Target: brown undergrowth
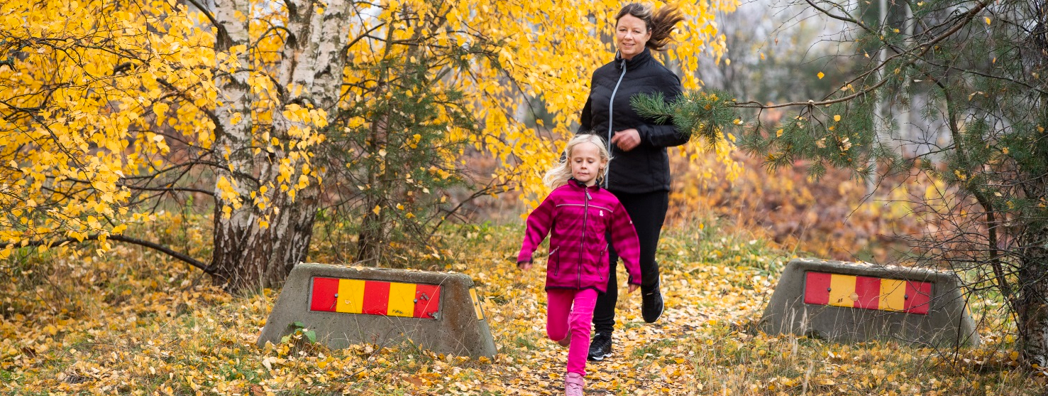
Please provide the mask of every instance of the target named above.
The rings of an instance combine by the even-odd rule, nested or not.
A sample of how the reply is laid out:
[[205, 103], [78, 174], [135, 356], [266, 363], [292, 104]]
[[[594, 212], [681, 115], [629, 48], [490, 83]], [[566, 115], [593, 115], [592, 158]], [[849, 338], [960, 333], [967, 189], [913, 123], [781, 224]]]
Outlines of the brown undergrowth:
[[[79, 256], [57, 249], [0, 263], [0, 270], [11, 286], [0, 292], [0, 394], [193, 394], [289, 395], [312, 394], [415, 395], [471, 394], [476, 395], [559, 394], [561, 387], [566, 351], [544, 337], [543, 259], [529, 272], [521, 273], [509, 259], [519, 246], [522, 227], [519, 222], [502, 225], [467, 225], [448, 230], [443, 260], [428, 265], [469, 274], [477, 284], [499, 352], [492, 360], [436, 355], [412, 345], [362, 345], [334, 351], [298, 336], [278, 345], [254, 345], [279, 290], [266, 290], [250, 296], [228, 296], [206, 277], [173, 260], [136, 248], [118, 247], [104, 257]], [[751, 233], [723, 227], [723, 220], [699, 217], [667, 227], [660, 255], [668, 310], [657, 324], [642, 323], [637, 294], [620, 299], [614, 354], [604, 362], [589, 364], [587, 395], [683, 394], [786, 395], [845, 394], [1034, 395], [1048, 390], [1043, 379], [1017, 368], [1014, 339], [1000, 332], [999, 302], [990, 300], [973, 303], [973, 311], [986, 315], [998, 325], [980, 327], [985, 343], [980, 348], [944, 351], [897, 344], [892, 342], [843, 345], [802, 337], [762, 334], [755, 325], [789, 254]]]

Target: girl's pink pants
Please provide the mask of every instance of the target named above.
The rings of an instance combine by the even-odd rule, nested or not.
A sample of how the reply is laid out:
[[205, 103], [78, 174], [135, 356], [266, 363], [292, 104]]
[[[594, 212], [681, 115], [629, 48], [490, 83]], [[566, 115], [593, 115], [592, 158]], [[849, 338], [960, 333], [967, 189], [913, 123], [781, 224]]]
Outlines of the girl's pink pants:
[[547, 336], [554, 341], [559, 341], [570, 336], [570, 343], [567, 361], [567, 372], [573, 372], [585, 376], [585, 369], [590, 342], [590, 333], [592, 317], [598, 294], [594, 289], [575, 290], [565, 289], [553, 289], [547, 291], [548, 298], [547, 315]]

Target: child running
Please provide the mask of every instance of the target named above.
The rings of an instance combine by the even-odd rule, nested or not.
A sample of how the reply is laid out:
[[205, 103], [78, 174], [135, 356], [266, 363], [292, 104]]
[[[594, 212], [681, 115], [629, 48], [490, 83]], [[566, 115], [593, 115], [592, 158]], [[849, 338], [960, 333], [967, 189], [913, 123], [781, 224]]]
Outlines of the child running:
[[641, 283], [638, 237], [629, 216], [615, 196], [598, 186], [605, 176], [610, 158], [603, 140], [598, 135], [580, 134], [567, 143], [565, 160], [546, 174], [542, 181], [555, 190], [528, 216], [526, 234], [516, 262], [521, 271], [532, 268], [532, 253], [551, 231], [545, 290], [548, 298], [547, 315], [547, 336], [563, 346], [569, 346], [565, 382], [566, 395], [583, 396], [586, 360], [589, 348], [591, 320], [598, 293], [605, 293], [608, 283], [608, 235], [612, 246], [623, 260], [629, 273], [629, 292], [636, 290]]

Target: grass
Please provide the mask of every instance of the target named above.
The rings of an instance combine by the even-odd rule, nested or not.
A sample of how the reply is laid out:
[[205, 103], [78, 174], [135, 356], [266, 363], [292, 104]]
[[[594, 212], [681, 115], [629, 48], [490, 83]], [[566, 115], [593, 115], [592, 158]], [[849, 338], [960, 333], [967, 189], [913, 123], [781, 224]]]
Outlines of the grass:
[[[320, 394], [428, 395], [459, 394], [487, 395], [560, 394], [566, 350], [545, 338], [544, 260], [538, 260], [531, 272], [521, 273], [512, 261], [523, 231], [519, 224], [463, 226], [442, 236], [451, 242], [446, 252], [448, 269], [469, 274], [476, 281], [499, 353], [493, 360], [437, 355], [409, 343], [394, 345], [359, 345], [335, 351], [296, 335], [283, 344], [254, 344], [280, 290], [235, 297], [223, 293], [198, 272], [146, 250], [119, 246], [103, 258], [56, 250], [46, 258], [30, 254], [0, 263], [0, 271], [12, 286], [0, 293], [0, 393], [21, 395], [44, 394], [173, 394], [311, 395]], [[844, 394], [1037, 395], [1048, 391], [1043, 378], [1020, 369], [1014, 353], [1015, 342], [992, 296], [978, 301], [978, 312], [986, 317], [979, 330], [986, 344], [955, 353], [888, 342], [836, 344], [817, 339], [761, 333], [756, 325], [788, 256], [763, 239], [719, 226], [714, 220], [667, 227], [659, 256], [668, 310], [657, 324], [645, 324], [640, 317], [640, 295], [620, 293], [614, 354], [603, 362], [588, 365], [587, 392], [591, 395], [678, 394], [789, 395]]]

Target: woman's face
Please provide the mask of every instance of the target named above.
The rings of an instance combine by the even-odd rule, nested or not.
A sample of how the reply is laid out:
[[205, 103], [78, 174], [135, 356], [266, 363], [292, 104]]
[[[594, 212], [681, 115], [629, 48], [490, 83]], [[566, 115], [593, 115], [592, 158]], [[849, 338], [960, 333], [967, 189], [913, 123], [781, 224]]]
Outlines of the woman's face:
[[628, 14], [626, 14], [619, 19], [616, 28], [616, 43], [621, 57], [627, 60], [640, 53], [644, 50], [646, 43], [651, 38], [651, 33], [643, 20]]

